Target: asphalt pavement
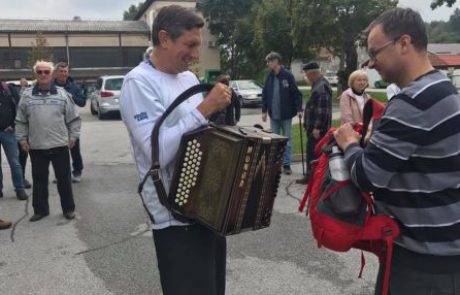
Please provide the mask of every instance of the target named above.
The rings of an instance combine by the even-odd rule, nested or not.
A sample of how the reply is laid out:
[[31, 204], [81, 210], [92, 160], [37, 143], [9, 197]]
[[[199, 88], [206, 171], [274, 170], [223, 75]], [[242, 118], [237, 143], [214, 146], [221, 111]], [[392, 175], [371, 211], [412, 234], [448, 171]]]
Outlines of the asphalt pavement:
[[[5, 195], [0, 201], [0, 218], [15, 222], [12, 229], [0, 231], [0, 295], [128, 294], [161, 294], [153, 244], [147, 216], [136, 193], [138, 179], [131, 155], [127, 132], [121, 121], [116, 117], [103, 121], [91, 116], [88, 107], [82, 110], [83, 122], [81, 146], [85, 166], [81, 183], [73, 185], [75, 197], [77, 218], [69, 222], [62, 215], [55, 184], [49, 184], [50, 216], [33, 223], [27, 221], [33, 213], [31, 201], [20, 201], [15, 198], [7, 161], [2, 162], [4, 190]], [[377, 270], [377, 260], [370, 255], [366, 255], [366, 266], [362, 280], [357, 278], [361, 264], [361, 254], [357, 251], [337, 253], [317, 248], [316, 242], [312, 238], [307, 217], [297, 211], [298, 203], [303, 194], [304, 186], [295, 184], [294, 180], [302, 176], [300, 163], [294, 163], [292, 175], [283, 175], [275, 205], [272, 223], [269, 228], [228, 237], [227, 278], [227, 295], [247, 295], [310, 294], [314, 295], [373, 294], [373, 285]], [[244, 109], [241, 125], [252, 125], [256, 121], [260, 123], [260, 109]], [[31, 181], [29, 161], [26, 176]]]

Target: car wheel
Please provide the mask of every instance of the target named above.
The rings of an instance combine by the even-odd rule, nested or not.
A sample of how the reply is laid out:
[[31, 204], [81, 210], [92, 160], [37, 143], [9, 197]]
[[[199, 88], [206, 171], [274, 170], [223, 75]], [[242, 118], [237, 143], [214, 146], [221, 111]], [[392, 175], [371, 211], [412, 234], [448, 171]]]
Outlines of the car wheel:
[[242, 96], [238, 96], [238, 100], [240, 105], [240, 107], [244, 107], [245, 105], [244, 104], [244, 100]]
[[99, 120], [103, 120], [105, 117], [102, 113], [99, 107], [98, 107], [97, 111], [97, 115]]
[[92, 101], [90, 104], [90, 110], [92, 115], [96, 115], [97, 113], [97, 111], [94, 107]]

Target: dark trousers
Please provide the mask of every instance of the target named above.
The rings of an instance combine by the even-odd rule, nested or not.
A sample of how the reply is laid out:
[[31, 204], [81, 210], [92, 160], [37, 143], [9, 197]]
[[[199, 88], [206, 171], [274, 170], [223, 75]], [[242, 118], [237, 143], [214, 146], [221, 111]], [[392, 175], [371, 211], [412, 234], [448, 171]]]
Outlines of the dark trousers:
[[[391, 266], [389, 295], [406, 295], [410, 294], [419, 295], [460, 295], [460, 272], [454, 273], [427, 273], [412, 268], [393, 259]], [[375, 292], [375, 295], [382, 295], [383, 277], [384, 269], [381, 267], [378, 274]]]
[[30, 150], [30, 154], [32, 167], [33, 191], [33, 203], [34, 213], [44, 215], [49, 214], [48, 189], [49, 163], [52, 164], [55, 174], [57, 182], [57, 187], [61, 202], [62, 212], [71, 212], [75, 210], [73, 195], [71, 184], [70, 161], [68, 147], [59, 147], [46, 150]]
[[307, 135], [306, 157], [307, 165], [307, 174], [308, 176], [311, 172], [312, 174], [311, 166], [311, 162], [317, 159], [316, 154], [315, 156], [314, 150], [315, 146], [319, 140], [315, 138], [312, 134], [308, 134], [310, 135]]
[[164, 295], [188, 295], [192, 294], [209, 295], [225, 295], [226, 255], [226, 239], [210, 230], [200, 225], [195, 224], [188, 226], [173, 226], [159, 230], [153, 230], [153, 235], [158, 263], [162, 288]]
[[22, 168], [22, 173], [25, 180], [25, 172], [28, 155], [28, 152], [23, 151], [20, 144], [18, 142], [19, 156], [19, 161]]
[[83, 163], [81, 154], [80, 149], [80, 141], [81, 140], [77, 139], [74, 146], [70, 151], [71, 154], [73, 171], [74, 175], [81, 175], [81, 173], [83, 169]]

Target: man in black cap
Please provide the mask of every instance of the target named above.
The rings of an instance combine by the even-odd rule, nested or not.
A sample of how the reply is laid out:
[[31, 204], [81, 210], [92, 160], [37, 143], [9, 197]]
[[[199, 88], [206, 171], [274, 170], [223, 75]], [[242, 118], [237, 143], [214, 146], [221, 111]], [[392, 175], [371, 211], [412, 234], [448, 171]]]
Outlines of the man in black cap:
[[311, 92], [310, 97], [304, 109], [304, 128], [307, 134], [307, 145], [306, 149], [307, 167], [307, 172], [303, 178], [296, 180], [296, 183], [303, 184], [307, 183], [311, 170], [311, 162], [316, 159], [314, 152], [314, 147], [318, 141], [327, 131], [331, 127], [332, 115], [332, 90], [329, 83], [322, 75], [318, 63], [312, 62], [305, 65], [303, 69], [305, 77], [311, 85]]
[[273, 132], [279, 134], [283, 135], [289, 139], [284, 155], [283, 164], [283, 172], [288, 175], [292, 173], [290, 165], [291, 163], [291, 130], [293, 117], [302, 115], [302, 95], [297, 86], [293, 75], [281, 65], [281, 55], [275, 52], [270, 52], [266, 57], [267, 67], [271, 70], [267, 77], [262, 94], [263, 103], [262, 108], [262, 119], [264, 123], [267, 119], [267, 112], [270, 117], [270, 125]]

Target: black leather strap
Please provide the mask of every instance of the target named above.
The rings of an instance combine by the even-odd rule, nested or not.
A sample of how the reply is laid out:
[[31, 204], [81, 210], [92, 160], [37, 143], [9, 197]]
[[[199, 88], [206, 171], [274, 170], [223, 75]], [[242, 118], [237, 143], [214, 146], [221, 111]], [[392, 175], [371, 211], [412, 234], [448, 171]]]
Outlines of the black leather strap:
[[199, 84], [194, 86], [193, 86], [186, 90], [175, 99], [173, 103], [169, 106], [160, 118], [159, 118], [154, 127], [151, 134], [151, 140], [152, 152], [151, 156], [152, 160], [152, 164], [151, 167], [138, 187], [138, 193], [141, 194], [144, 185], [149, 176], [152, 177], [153, 182], [155, 186], [160, 202], [164, 206], [169, 210], [171, 210], [171, 207], [167, 200], [167, 196], [165, 188], [162, 180], [160, 174], [159, 151], [159, 131], [162, 124], [175, 108], [179, 105], [184, 101], [194, 95], [203, 92], [208, 92], [215, 86], [211, 84]]
[[365, 139], [369, 126], [370, 123], [373, 116], [374, 108], [374, 104], [371, 98], [365, 104], [363, 110], [363, 124], [362, 128], [360, 145], [363, 147], [365, 146]]

